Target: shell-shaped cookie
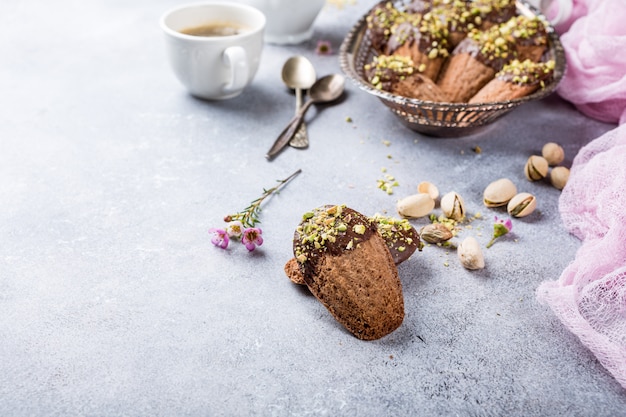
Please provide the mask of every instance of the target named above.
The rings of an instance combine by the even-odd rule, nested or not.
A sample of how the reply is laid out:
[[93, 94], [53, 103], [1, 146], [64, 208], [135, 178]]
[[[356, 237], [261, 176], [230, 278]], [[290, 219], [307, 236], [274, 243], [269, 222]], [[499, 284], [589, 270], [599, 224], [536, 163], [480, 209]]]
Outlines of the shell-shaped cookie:
[[400, 326], [404, 317], [404, 305], [402, 287], [395, 264], [384, 240], [377, 231], [377, 226], [367, 217], [356, 211], [342, 205], [321, 207], [305, 214], [294, 235], [294, 255], [303, 274], [304, 281], [311, 292], [327, 309], [333, 317], [357, 338], [365, 340], [373, 340], [386, 336]]

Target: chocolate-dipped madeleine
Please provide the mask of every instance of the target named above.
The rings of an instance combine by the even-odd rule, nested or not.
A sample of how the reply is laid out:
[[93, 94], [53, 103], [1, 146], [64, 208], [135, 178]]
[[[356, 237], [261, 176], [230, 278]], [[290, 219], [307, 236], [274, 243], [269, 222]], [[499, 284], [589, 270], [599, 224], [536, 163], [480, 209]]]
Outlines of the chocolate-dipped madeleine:
[[383, 4], [379, 4], [372, 9], [366, 17], [366, 22], [372, 47], [379, 52], [383, 53], [386, 47], [389, 38], [391, 34], [391, 28], [394, 24], [407, 19], [407, 13], [396, 8], [391, 1]]
[[524, 97], [545, 86], [553, 76], [555, 63], [552, 59], [551, 61], [536, 63], [528, 59], [524, 61], [515, 60], [505, 66], [501, 71], [496, 74], [495, 78], [488, 83], [474, 96], [470, 99], [469, 103], [483, 103], [503, 101]]
[[441, 102], [447, 101], [447, 95], [429, 78], [419, 73], [410, 57], [395, 55], [381, 55], [373, 58], [372, 62], [365, 66], [365, 73], [366, 77], [371, 84], [378, 89], [409, 98], [414, 98], [426, 101]]
[[447, 41], [448, 33], [447, 28], [443, 22], [430, 12], [425, 14], [417, 21], [411, 19], [395, 24], [391, 29], [391, 35], [388, 40], [385, 52], [386, 55], [399, 55], [411, 58], [418, 72], [431, 79], [436, 80], [443, 64], [449, 54]]
[[502, 69], [505, 64], [517, 57], [512, 36], [506, 32], [500, 32], [500, 26], [495, 26], [486, 31], [473, 30], [468, 35], [454, 50], [441, 74], [437, 83], [443, 92], [447, 94], [452, 102], [466, 102], [494, 77], [496, 73]]
[[343, 205], [319, 207], [305, 214], [294, 235], [294, 256], [300, 267], [304, 281], [311, 292], [328, 310], [332, 316], [356, 337], [365, 340], [378, 339], [392, 332], [401, 325], [404, 317], [404, 305], [402, 289], [395, 264], [384, 240], [378, 233], [376, 225], [367, 217]]
[[452, 50], [465, 38], [470, 31], [481, 26], [482, 18], [477, 8], [470, 2], [463, 0], [452, 0], [450, 1], [441, 1], [431, 9], [431, 14], [435, 16], [442, 21], [447, 28], [448, 32], [448, 48]]

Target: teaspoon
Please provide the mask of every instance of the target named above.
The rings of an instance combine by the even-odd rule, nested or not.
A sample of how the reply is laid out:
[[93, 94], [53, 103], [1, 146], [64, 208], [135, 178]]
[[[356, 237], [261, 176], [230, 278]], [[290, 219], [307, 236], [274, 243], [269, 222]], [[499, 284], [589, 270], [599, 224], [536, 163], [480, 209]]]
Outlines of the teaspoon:
[[[282, 70], [282, 78], [287, 87], [294, 89], [296, 94], [296, 115], [302, 104], [302, 91], [310, 88], [316, 80], [316, 75], [315, 70], [311, 62], [305, 56], [295, 56], [288, 59], [285, 63]], [[290, 146], [297, 148], [306, 148], [309, 144], [307, 131], [305, 122], [302, 122], [295, 134], [289, 141]]]

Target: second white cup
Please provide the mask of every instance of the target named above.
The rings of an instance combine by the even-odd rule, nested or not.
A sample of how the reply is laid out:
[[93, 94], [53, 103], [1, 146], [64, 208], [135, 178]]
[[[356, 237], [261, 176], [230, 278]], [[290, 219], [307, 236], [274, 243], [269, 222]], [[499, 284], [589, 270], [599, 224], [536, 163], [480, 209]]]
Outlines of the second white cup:
[[313, 33], [313, 26], [316, 19], [325, 4], [326, 0], [238, 0], [239, 3], [249, 5], [256, 8], [265, 14], [267, 21], [265, 33], [265, 41], [274, 44], [298, 44], [310, 39]]

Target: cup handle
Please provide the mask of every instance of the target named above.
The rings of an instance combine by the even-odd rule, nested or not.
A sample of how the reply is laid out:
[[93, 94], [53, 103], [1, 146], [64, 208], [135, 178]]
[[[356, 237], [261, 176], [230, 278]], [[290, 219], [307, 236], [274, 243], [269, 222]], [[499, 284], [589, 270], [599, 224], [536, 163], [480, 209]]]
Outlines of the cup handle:
[[241, 46], [232, 46], [225, 49], [223, 56], [223, 60], [231, 68], [231, 81], [222, 88], [225, 93], [240, 91], [245, 87], [248, 78], [249, 70], [247, 62], [246, 52]]

